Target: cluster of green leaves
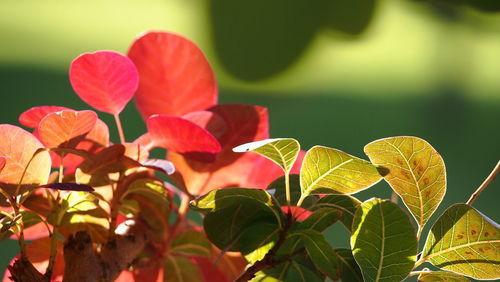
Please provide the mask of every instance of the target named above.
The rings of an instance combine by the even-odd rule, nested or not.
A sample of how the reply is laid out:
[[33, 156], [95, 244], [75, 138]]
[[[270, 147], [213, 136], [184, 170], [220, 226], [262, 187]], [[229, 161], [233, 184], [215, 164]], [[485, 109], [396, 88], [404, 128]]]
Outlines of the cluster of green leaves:
[[[403, 136], [382, 139], [370, 143], [363, 148], [371, 161], [361, 159], [336, 149], [316, 145], [307, 152], [301, 161], [299, 157], [300, 146], [296, 140], [287, 138], [266, 140], [244, 144], [233, 150], [239, 152], [251, 151], [270, 159], [283, 169], [284, 176], [273, 182], [267, 190], [244, 188], [230, 188], [214, 190], [191, 202], [191, 207], [205, 214], [203, 223], [208, 239], [221, 250], [241, 252], [250, 265], [238, 281], [322, 281], [327, 277], [333, 280], [352, 281], [400, 281], [410, 276], [419, 275], [419, 281], [469, 281], [464, 276], [480, 279], [500, 279], [500, 238], [499, 225], [493, 222], [470, 205], [461, 203], [450, 206], [436, 221], [428, 234], [424, 249], [419, 252], [418, 245], [424, 227], [443, 199], [446, 189], [446, 174], [444, 162], [439, 153], [428, 143], [420, 138]], [[373, 198], [363, 202], [350, 195], [375, 185], [381, 178], [385, 180], [400, 197], [407, 210], [388, 200]], [[350, 232], [351, 249], [335, 249], [328, 242], [322, 232], [340, 220]], [[417, 270], [423, 262], [428, 262], [441, 269], [441, 271]], [[290, 175], [291, 167], [302, 161], [299, 175]], [[417, 227], [408, 215], [408, 210], [415, 220]]]

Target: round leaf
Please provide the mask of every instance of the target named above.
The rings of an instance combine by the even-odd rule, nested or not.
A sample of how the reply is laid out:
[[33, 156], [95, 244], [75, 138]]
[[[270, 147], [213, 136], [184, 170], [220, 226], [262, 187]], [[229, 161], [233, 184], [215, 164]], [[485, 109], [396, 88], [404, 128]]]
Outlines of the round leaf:
[[137, 107], [144, 119], [154, 114], [181, 116], [190, 112], [209, 108], [217, 103], [217, 87], [214, 74], [207, 60], [201, 50], [191, 41], [181, 36], [165, 32], [148, 32], [137, 38], [128, 51], [128, 56], [135, 64], [139, 73], [140, 80], [135, 99]]
[[133, 96], [137, 89], [139, 80], [138, 72], [132, 61], [125, 56], [119, 53], [111, 51], [98, 51], [93, 53], [85, 53], [76, 58], [71, 64], [69, 73], [71, 85], [80, 98], [95, 109], [112, 114], [119, 114], [130, 100]]
[[36, 128], [42, 119], [48, 114], [64, 110], [72, 110], [70, 109], [65, 107], [59, 106], [37, 106], [39, 107], [34, 107], [22, 113], [19, 117], [19, 122], [23, 125], [30, 128]]
[[410, 272], [414, 267], [417, 251], [418, 243], [416, 238], [415, 229], [407, 214], [397, 205], [389, 201], [378, 199], [371, 199], [362, 204], [355, 214], [353, 225], [353, 232], [351, 238], [351, 244], [353, 255], [361, 269], [365, 281], [402, 281]]
[[384, 177], [395, 192], [399, 195], [414, 217], [421, 230], [441, 202], [446, 192], [446, 174], [444, 162], [438, 152], [428, 143], [424, 140], [416, 137], [403, 136], [401, 137], [393, 137], [382, 139], [372, 142], [365, 146], [364, 150], [374, 164], [380, 165], [390, 170]]
[[58, 112], [50, 113], [41, 120], [37, 128], [39, 139], [48, 147], [57, 147], [74, 148], [79, 142], [83, 140], [88, 133], [94, 128], [97, 120], [97, 116], [95, 112], [91, 111], [82, 111], [64, 110]]
[[476, 279], [500, 279], [500, 273], [500, 230], [499, 225], [487, 218], [472, 207], [465, 204], [455, 204], [446, 210], [436, 222], [431, 229], [424, 248], [422, 260], [427, 261], [442, 269], [451, 271], [472, 277]]

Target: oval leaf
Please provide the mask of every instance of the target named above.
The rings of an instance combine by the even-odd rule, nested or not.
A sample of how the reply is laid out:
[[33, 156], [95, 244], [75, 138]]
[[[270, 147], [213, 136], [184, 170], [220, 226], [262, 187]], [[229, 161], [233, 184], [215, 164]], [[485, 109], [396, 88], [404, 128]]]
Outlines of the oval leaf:
[[351, 194], [366, 189], [380, 181], [381, 177], [376, 167], [369, 162], [353, 156], [339, 150], [320, 146], [314, 146], [305, 155], [300, 174], [301, 189], [304, 195], [325, 193], [328, 194]]
[[196, 124], [210, 132], [213, 136], [217, 138], [221, 138], [225, 133], [227, 129], [226, 123], [219, 115], [214, 112], [206, 110], [208, 111], [198, 111], [190, 112], [182, 117]]
[[249, 263], [253, 264], [258, 261], [263, 259], [268, 252], [273, 248], [275, 244], [278, 240], [280, 230], [276, 224], [270, 223], [260, 223], [253, 226], [248, 230], [241, 235], [240, 241], [243, 242], [241, 248], [241, 252]]
[[329, 227], [339, 220], [342, 216], [342, 212], [336, 209], [328, 208], [321, 208], [318, 209], [302, 222], [302, 227], [308, 229], [312, 229], [321, 232], [325, 231]]
[[47, 115], [54, 112], [58, 112], [64, 110], [72, 110], [70, 109], [65, 107], [59, 106], [37, 106], [39, 107], [34, 107], [22, 113], [19, 117], [19, 122], [24, 126], [31, 128], [36, 128], [42, 119]]
[[498, 266], [500, 263], [500, 234], [499, 225], [493, 222], [472, 207], [465, 204], [455, 204], [444, 212], [432, 227], [427, 239], [423, 253], [422, 261], [428, 261], [434, 265], [442, 269], [452, 271], [478, 279], [500, 279], [500, 269]]
[[188, 230], [181, 233], [174, 238], [170, 247], [170, 252], [173, 254], [188, 256], [203, 256], [207, 257], [211, 256], [211, 245], [207, 238], [204, 235], [204, 234], [194, 230]]
[[358, 282], [363, 282], [363, 279], [361, 271], [352, 254], [352, 251], [349, 249], [334, 249], [337, 255], [340, 262], [341, 271], [340, 269], [341, 277], [341, 281]]
[[213, 135], [203, 128], [192, 122], [181, 117], [161, 115], [152, 115], [147, 120], [147, 124], [148, 130], [155, 144], [159, 146], [178, 153], [191, 153], [196, 152], [217, 153], [221, 151], [221, 145]]
[[446, 174], [444, 162], [438, 152], [428, 143], [424, 140], [416, 137], [402, 136], [404, 137], [392, 137], [378, 140], [370, 143], [365, 146], [364, 150], [374, 164], [383, 166], [390, 171], [383, 177], [401, 198], [416, 220], [421, 230], [441, 202], [446, 192]]
[[371, 199], [362, 204], [355, 214], [353, 225], [353, 233], [351, 237], [351, 246], [354, 257], [361, 269], [365, 281], [402, 281], [410, 272], [414, 268], [418, 245], [414, 227], [407, 214], [397, 205], [389, 201], [378, 199]]
[[132, 61], [127, 57], [119, 53], [111, 51], [99, 51], [92, 53], [85, 53], [76, 58], [71, 64], [69, 73], [71, 85], [80, 98], [95, 109], [115, 115], [120, 113], [133, 96], [137, 89], [139, 80], [138, 72]]
[[440, 282], [444, 281], [449, 282], [469, 282], [470, 280], [463, 276], [452, 272], [440, 271], [428, 271], [430, 272], [420, 274], [418, 278], [418, 282]]
[[136, 104], [144, 119], [154, 114], [181, 116], [190, 112], [209, 108], [217, 103], [217, 87], [214, 74], [206, 58], [199, 48], [191, 41], [181, 36], [165, 32], [148, 32], [137, 38], [128, 51], [128, 56], [135, 64], [139, 73], [140, 81], [135, 98]]
[[328, 195], [323, 197], [316, 202], [310, 209], [311, 210], [321, 209], [326, 208], [338, 210], [342, 213], [341, 221], [349, 231], [351, 231], [354, 215], [356, 211], [361, 204], [361, 202], [355, 198], [351, 196], [347, 195]]
[[164, 282], [202, 282], [203, 280], [202, 274], [200, 270], [196, 264], [188, 258], [180, 256], [167, 255], [165, 258], [163, 271], [164, 271]]
[[238, 146], [233, 149], [234, 152], [246, 152], [251, 151], [259, 154], [271, 160], [280, 166], [284, 170], [285, 174], [289, 173], [298, 156], [300, 149], [300, 145], [298, 141], [294, 139], [290, 138], [276, 138], [274, 139], [270, 139], [259, 141], [249, 143]]
[[95, 112], [91, 111], [82, 111], [65, 110], [57, 112], [50, 113], [41, 120], [37, 128], [39, 138], [46, 147], [58, 147], [73, 148], [84, 139], [87, 134], [94, 128], [97, 120], [97, 116]]
[[[38, 151], [44, 147], [32, 134], [16, 126], [5, 124], [0, 124], [0, 157], [4, 157], [6, 161], [5, 165], [0, 176], [0, 186], [10, 194], [13, 195], [19, 183], [26, 185], [24, 188], [33, 188], [47, 183], [49, 177], [51, 166], [50, 154], [46, 151]], [[22, 173], [26, 170], [24, 177]]]

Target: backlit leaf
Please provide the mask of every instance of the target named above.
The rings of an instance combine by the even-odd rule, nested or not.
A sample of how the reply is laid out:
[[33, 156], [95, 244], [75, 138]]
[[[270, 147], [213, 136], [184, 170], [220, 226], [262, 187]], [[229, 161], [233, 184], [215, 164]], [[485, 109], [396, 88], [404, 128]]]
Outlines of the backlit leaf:
[[88, 210], [84, 212], [70, 212], [65, 214], [62, 220], [61, 225], [59, 228], [60, 233], [64, 236], [69, 236], [69, 234], [73, 234], [79, 231], [87, 231], [91, 237], [94, 243], [103, 243], [107, 242], [108, 238], [109, 228], [109, 223], [108, 214], [100, 207], [95, 208], [97, 209]]
[[4, 157], [0, 157], [0, 174], [1, 172], [5, 166], [7, 161], [6, 162], [6, 158]]
[[147, 120], [147, 126], [153, 140], [156, 145], [178, 153], [191, 153], [196, 152], [217, 153], [221, 151], [221, 146], [218, 140], [208, 131], [194, 123], [181, 117], [162, 115], [152, 115]]
[[424, 140], [416, 137], [402, 136], [404, 137], [394, 137], [382, 139], [372, 142], [365, 146], [364, 150], [374, 164], [382, 166], [390, 171], [384, 176], [385, 180], [389, 183], [392, 188], [402, 199], [404, 203], [411, 212], [421, 229], [429, 219], [441, 202], [446, 192], [446, 174], [444, 162], [438, 152], [428, 143]]
[[84, 139], [86, 135], [94, 128], [97, 118], [96, 112], [90, 111], [81, 111], [65, 110], [58, 112], [50, 113], [41, 120], [37, 128], [39, 138], [44, 145], [48, 147], [61, 147], [74, 148], [78, 143]]
[[200, 270], [189, 258], [178, 256], [166, 255], [164, 262], [164, 282], [202, 282], [203, 280]]
[[[37, 151], [44, 147], [32, 134], [16, 126], [5, 124], [0, 124], [0, 157], [5, 158], [6, 162], [4, 167], [0, 175], [0, 186], [8, 193], [12, 195], [15, 193], [18, 183], [23, 184], [21, 188], [26, 189], [42, 185], [47, 183], [50, 172], [51, 162], [49, 153], [45, 151]], [[26, 169], [26, 171], [23, 177], [23, 173]], [[35, 157], [35, 152], [38, 152]]]
[[31, 128], [36, 128], [42, 119], [47, 115], [54, 112], [58, 112], [64, 110], [72, 110], [70, 109], [65, 107], [59, 106], [39, 106], [31, 108], [30, 109], [22, 113], [19, 117], [19, 122], [24, 126]]
[[476, 279], [500, 279], [500, 229], [499, 225], [480, 213], [472, 207], [465, 204], [455, 204], [449, 208], [443, 213], [432, 227], [427, 239], [421, 260], [427, 261], [442, 269], [451, 271], [472, 277]]
[[142, 196], [152, 203], [156, 204], [154, 205], [168, 206], [169, 204], [167, 193], [161, 181], [148, 178], [143, 179], [139, 179], [130, 184], [125, 192], [122, 196], [122, 200], [133, 194], [137, 194]]
[[349, 249], [335, 249], [337, 255], [340, 262], [340, 272], [341, 274], [340, 281], [359, 282], [363, 282], [363, 279], [361, 271], [352, 254], [352, 251]]
[[140, 163], [142, 166], [148, 168], [161, 172], [167, 175], [172, 175], [175, 171], [175, 169], [172, 163], [168, 161], [160, 159], [149, 159]]
[[206, 110], [201, 111], [196, 111], [188, 113], [182, 116], [183, 118], [188, 120], [196, 124], [210, 132], [214, 137], [219, 138], [223, 136], [227, 129], [226, 123], [219, 115], [214, 112]]
[[127, 57], [119, 53], [111, 51], [98, 51], [93, 53], [85, 53], [76, 58], [71, 64], [69, 73], [71, 85], [80, 98], [95, 109], [112, 114], [119, 114], [130, 100], [133, 96], [137, 89], [139, 80], [138, 72], [132, 61]]
[[50, 188], [59, 190], [72, 191], [84, 191], [91, 192], [95, 190], [90, 186], [82, 184], [72, 183], [66, 182], [64, 183], [52, 183], [40, 186], [38, 187], [43, 188]]
[[297, 140], [289, 138], [278, 138], [274, 139], [270, 139], [248, 143], [233, 148], [233, 152], [246, 152], [251, 151], [259, 154], [271, 160], [280, 166], [284, 171], [287, 175], [289, 173], [298, 156], [300, 149], [300, 145]]
[[191, 41], [181, 36], [172, 33], [155, 31], [145, 33], [135, 40], [128, 52], [128, 56], [135, 64], [139, 73], [140, 81], [135, 100], [140, 113], [146, 120], [150, 115], [159, 114], [181, 116], [190, 112], [209, 108], [217, 103], [217, 87], [214, 74], [207, 60], [200, 49]]
[[370, 187], [379, 181], [381, 177], [375, 166], [369, 162], [350, 155], [339, 150], [320, 146], [315, 146], [306, 153], [300, 173], [301, 181], [301, 188], [304, 195], [325, 193], [328, 194], [351, 194]]
[[[256, 154], [248, 153], [234, 153], [231, 149], [240, 144], [265, 139], [269, 137], [268, 128], [268, 120], [267, 109], [258, 106], [242, 105], [218, 105], [208, 110], [215, 113], [222, 118], [227, 128], [225, 134], [218, 139], [222, 147], [222, 152], [215, 154], [215, 159], [211, 162], [205, 162], [194, 159], [187, 155], [176, 154], [169, 152], [168, 159], [173, 162], [176, 169], [179, 174], [173, 178], [179, 183], [184, 183], [188, 191], [192, 194], [198, 195], [203, 194], [211, 190], [226, 187], [245, 187], [248, 181], [249, 177], [248, 173], [254, 168], [255, 161], [262, 157]], [[183, 176], [180, 180], [178, 176]]]
[[321, 278], [314, 272], [308, 267], [296, 261], [288, 261], [272, 268], [256, 273], [255, 277], [249, 281], [254, 282], [277, 282], [281, 281], [294, 282], [319, 282], [324, 281], [324, 278]]
[[314, 264], [320, 271], [328, 276], [334, 280], [338, 279], [339, 275], [339, 261], [336, 254], [334, 250], [321, 233], [315, 230], [309, 229], [299, 230], [293, 233], [294, 236], [299, 236], [305, 247], [310, 257]]
[[[276, 199], [281, 206], [287, 206], [286, 198], [285, 181], [285, 176], [282, 176], [274, 181], [268, 186], [266, 190]], [[290, 177], [290, 196], [292, 205], [296, 205], [301, 195], [300, 178], [298, 174], [291, 174]], [[301, 207], [305, 208], [309, 208], [314, 205], [319, 198], [319, 195], [312, 195], [307, 197], [301, 206]]]
[[306, 219], [302, 223], [302, 228], [312, 229], [321, 232], [325, 231], [329, 227], [339, 220], [342, 216], [342, 212], [336, 209], [328, 208], [321, 208], [316, 210]]
[[448, 282], [467, 282], [471, 281], [467, 278], [461, 275], [452, 272], [442, 271], [428, 271], [427, 273], [423, 273], [418, 276], [418, 282], [443, 282], [441, 281]]
[[279, 234], [279, 229], [276, 224], [268, 223], [260, 223], [253, 226], [245, 232], [242, 235], [240, 239], [241, 245], [241, 252], [249, 263], [253, 264], [258, 261], [263, 259], [268, 252], [272, 249], [278, 240]]
[[324, 208], [329, 208], [338, 210], [342, 212], [341, 221], [349, 231], [351, 231], [354, 214], [359, 206], [362, 205], [360, 201], [353, 197], [348, 195], [327, 195], [319, 199], [310, 209], [313, 210]]
[[212, 247], [210, 243], [203, 233], [193, 230], [188, 230], [181, 233], [175, 237], [170, 246], [170, 252], [173, 254], [178, 254], [186, 256], [204, 256], [209, 257], [211, 254], [211, 249]]
[[72, 192], [67, 194], [64, 198], [64, 202], [63, 202], [66, 206], [66, 212], [85, 212], [99, 208], [99, 201], [97, 197], [93, 194], [85, 192]]
[[365, 281], [401, 281], [407, 276], [414, 266], [416, 257], [418, 244], [414, 227], [408, 216], [398, 205], [386, 200], [376, 199], [372, 199], [363, 203], [355, 213], [353, 225], [353, 232], [351, 236], [351, 244], [353, 256], [362, 270], [363, 276]]

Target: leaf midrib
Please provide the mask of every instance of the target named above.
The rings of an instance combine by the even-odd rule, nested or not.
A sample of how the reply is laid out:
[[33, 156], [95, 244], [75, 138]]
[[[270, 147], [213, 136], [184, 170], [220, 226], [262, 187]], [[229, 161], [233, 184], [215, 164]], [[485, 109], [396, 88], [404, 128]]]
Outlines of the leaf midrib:
[[471, 247], [472, 246], [481, 244], [485, 244], [500, 243], [500, 238], [499, 240], [495, 240], [479, 241], [474, 242], [456, 246], [440, 250], [440, 251], [432, 253], [422, 258], [422, 261], [426, 261], [436, 256], [444, 254], [448, 252], [454, 251], [461, 248]]
[[312, 189], [315, 185], [329, 174], [342, 166], [354, 160], [355, 159], [350, 159], [348, 160], [343, 162], [325, 172], [318, 177], [310, 184], [306, 187], [305, 191], [308, 191]]
[[381, 233], [381, 251], [377, 273], [375, 280], [375, 281], [379, 281], [381, 273], [383, 266], [382, 268], [384, 258], [385, 246], [385, 221], [383, 211], [381, 206], [383, 205], [379, 204], [378, 204], [381, 217], [382, 224], [380, 225], [382, 226]]

